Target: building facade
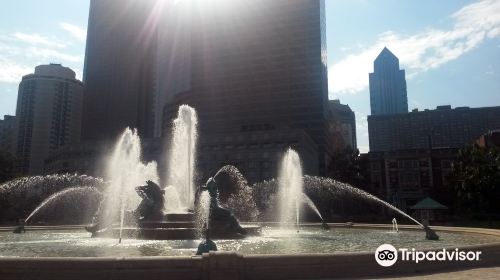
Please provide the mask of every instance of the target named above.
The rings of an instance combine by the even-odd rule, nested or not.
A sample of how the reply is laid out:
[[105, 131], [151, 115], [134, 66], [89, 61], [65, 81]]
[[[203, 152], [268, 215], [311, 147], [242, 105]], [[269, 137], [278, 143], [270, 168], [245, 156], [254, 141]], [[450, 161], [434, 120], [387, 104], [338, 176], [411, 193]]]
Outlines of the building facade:
[[34, 74], [23, 76], [19, 88], [16, 113], [17, 119], [17, 133], [15, 143], [17, 166], [19, 172], [32, 175], [43, 173], [44, 161], [52, 152], [64, 146], [78, 143], [81, 135], [81, 122], [83, 95], [83, 83], [75, 79], [75, 72], [58, 64], [36, 66]]
[[353, 149], [357, 149], [356, 125], [355, 114], [348, 105], [341, 104], [339, 100], [330, 100], [329, 103], [329, 134], [334, 146], [333, 145], [333, 150], [337, 152], [341, 151], [349, 147]]
[[415, 149], [381, 152], [369, 152], [370, 186], [370, 191], [374, 194], [380, 197], [404, 211], [409, 211], [411, 207], [424, 198], [429, 196], [447, 205], [452, 205], [450, 197], [447, 193], [447, 176], [451, 172], [453, 163], [458, 153], [459, 148], [435, 148], [431, 149]]
[[[228, 145], [235, 147], [241, 145], [237, 139], [244, 137], [247, 146], [253, 146], [255, 141], [245, 138], [249, 131], [273, 134], [296, 135], [298, 131], [307, 134], [317, 148], [317, 158], [314, 162], [318, 173], [324, 173], [327, 159], [331, 148], [327, 143], [328, 96], [324, 2], [319, 0], [231, 1], [216, 0], [209, 5], [202, 1], [198, 2], [200, 6], [190, 10], [191, 24], [188, 48], [189, 52], [187, 61], [175, 63], [179, 65], [184, 65], [187, 78], [183, 79], [182, 89], [163, 93], [169, 98], [164, 111], [164, 135], [168, 137], [171, 121], [176, 116], [178, 105], [187, 104], [197, 109], [199, 118], [200, 140], [216, 138], [220, 135], [231, 135]], [[260, 140], [260, 154], [265, 152], [266, 140]], [[200, 157], [209, 156], [201, 143]], [[282, 139], [283, 143], [293, 142], [294, 136], [290, 140]]]
[[405, 70], [401, 70], [399, 67], [399, 60], [391, 51], [386, 48], [384, 48], [374, 62], [374, 72], [369, 74], [370, 103], [371, 107], [371, 115], [379, 115], [403, 113], [407, 113], [408, 111], [407, 86], [406, 88]]
[[[106, 178], [108, 170], [109, 157], [113, 152], [115, 148], [115, 141], [106, 140], [92, 141], [82, 141], [76, 145], [66, 146], [62, 147], [51, 153], [49, 157], [44, 160], [44, 174], [58, 174], [73, 173], [89, 175], [95, 177]], [[145, 162], [156, 161], [160, 158], [158, 156], [161, 149], [161, 145], [159, 137], [141, 140], [142, 160]]]
[[476, 143], [479, 147], [486, 148], [500, 148], [500, 130], [492, 130], [484, 134], [478, 139], [477, 138]]
[[0, 152], [9, 154], [14, 155], [14, 150], [15, 146], [14, 146], [16, 127], [16, 118], [15, 116], [5, 115], [3, 120], [0, 120]]
[[102, 140], [113, 139], [127, 127], [136, 128], [142, 137], [152, 137], [154, 133], [154, 104], [155, 69], [157, 38], [157, 25], [163, 1], [149, 0], [91, 0], [90, 5], [85, 62], [83, 78], [85, 86], [84, 105], [82, 129], [82, 139], [87, 140]]
[[264, 130], [249, 128], [246, 132], [213, 134], [209, 137], [200, 138], [197, 163], [197, 169], [202, 172], [199, 176], [204, 177], [211, 176], [217, 172], [220, 168], [226, 165], [232, 165], [238, 168], [244, 175], [248, 182], [253, 183], [271, 179], [276, 177], [276, 171], [279, 170], [283, 156], [288, 148], [293, 148], [300, 154], [303, 165], [302, 167], [305, 174], [318, 174], [317, 153], [317, 147], [314, 141], [302, 130], [291, 130], [287, 129], [283, 130], [278, 129]]
[[453, 109], [449, 106], [439, 106], [434, 110], [429, 110], [421, 111], [415, 110], [406, 114], [399, 114], [375, 116], [368, 116], [369, 136], [369, 143], [371, 152], [429, 148], [460, 148], [467, 144], [470, 144], [488, 131], [500, 129], [500, 107], [486, 107], [480, 108], [458, 107]]
[[451, 196], [446, 192], [447, 184], [447, 177], [458, 154], [459, 149], [474, 142], [481, 143], [487, 143], [494, 131], [500, 129], [500, 107], [471, 108], [461, 107], [453, 109], [449, 106], [438, 106], [437, 109], [421, 111], [415, 110], [409, 113], [388, 115], [368, 116], [370, 148], [369, 158], [370, 164], [370, 179], [372, 192], [376, 194], [405, 211], [422, 199], [429, 196], [446, 205], [452, 205]]

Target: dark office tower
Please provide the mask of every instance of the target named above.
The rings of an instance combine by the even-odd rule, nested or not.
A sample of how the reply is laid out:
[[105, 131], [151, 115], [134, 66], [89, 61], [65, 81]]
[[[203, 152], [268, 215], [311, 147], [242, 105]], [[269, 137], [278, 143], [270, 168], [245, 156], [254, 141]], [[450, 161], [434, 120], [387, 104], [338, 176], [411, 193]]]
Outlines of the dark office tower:
[[[202, 169], [209, 170], [204, 164], [218, 165], [228, 163], [240, 164], [242, 169], [252, 173], [260, 166], [270, 166], [265, 170], [278, 170], [275, 158], [289, 146], [293, 147], [297, 140], [288, 139], [282, 135], [300, 135], [289, 131], [302, 132], [311, 140], [316, 151], [314, 172], [323, 173], [329, 151], [326, 142], [326, 124], [328, 104], [327, 71], [324, 0], [265, 0], [243, 1], [216, 0], [212, 1], [196, 1], [198, 6], [191, 8], [190, 64], [183, 64], [190, 69], [189, 87], [173, 96], [166, 108], [164, 132], [168, 132], [169, 123], [176, 112], [177, 105], [187, 103], [198, 110], [201, 141], [200, 164]], [[218, 155], [209, 153], [212, 144], [203, 142], [219, 138], [225, 143]]]
[[83, 124], [82, 139], [87, 140], [99, 140], [113, 138], [127, 126], [137, 128], [141, 136], [148, 137], [153, 136], [154, 120], [153, 104], [154, 84], [154, 67], [156, 52], [156, 26], [163, 1], [149, 0], [91, 0], [90, 7], [84, 75], [85, 92], [84, 99]]
[[399, 69], [399, 60], [391, 51], [386, 48], [384, 48], [374, 62], [374, 73], [369, 74], [370, 93], [371, 115], [378, 115], [404, 113], [408, 113], [408, 107], [407, 92], [405, 76], [405, 71]]

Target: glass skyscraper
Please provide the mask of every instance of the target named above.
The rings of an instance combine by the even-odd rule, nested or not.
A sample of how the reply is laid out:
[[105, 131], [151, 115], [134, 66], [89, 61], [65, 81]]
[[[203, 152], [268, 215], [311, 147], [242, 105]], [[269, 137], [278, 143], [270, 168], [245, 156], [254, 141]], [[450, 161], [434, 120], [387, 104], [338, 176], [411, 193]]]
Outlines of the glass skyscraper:
[[405, 71], [399, 68], [399, 60], [389, 49], [384, 48], [374, 62], [374, 73], [369, 74], [370, 95], [371, 115], [379, 115], [403, 113], [408, 113], [408, 107], [407, 90], [405, 76]]
[[[240, 158], [231, 158], [239, 153], [229, 151], [237, 146], [244, 147], [276, 146], [276, 151], [294, 145], [286, 141], [282, 142], [280, 148], [264, 139], [246, 139], [250, 132], [271, 138], [286, 130], [297, 130], [305, 132], [314, 142], [317, 150], [316, 172], [322, 173], [326, 165], [327, 146], [326, 125], [328, 102], [324, 0], [269, 0], [239, 1], [217, 0], [213, 1], [198, 1], [190, 10], [191, 23], [189, 43], [184, 45], [190, 48], [189, 64], [178, 62], [174, 64], [189, 66], [189, 79], [181, 79], [190, 83], [184, 92], [164, 93], [170, 97], [165, 110], [164, 131], [168, 133], [171, 120], [176, 114], [178, 105], [187, 103], [198, 110], [201, 138], [209, 138], [215, 135], [225, 135], [224, 140], [227, 151], [227, 158], [216, 158], [225, 151], [213, 155], [202, 147], [200, 157], [210, 163], [209, 157], [220, 169], [220, 164], [233, 162], [240, 163], [239, 168], [245, 170], [259, 164], [272, 166], [266, 169], [277, 169], [271, 164], [265, 164], [274, 160], [278, 153], [272, 153], [268, 159], [257, 160], [261, 153], [253, 154], [241, 153]], [[181, 1], [179, 5], [194, 5], [185, 1]], [[237, 138], [245, 138], [246, 144]], [[183, 57], [186, 49], [182, 49]]]
[[83, 82], [85, 86], [82, 135], [83, 140], [106, 140], [113, 139], [127, 127], [137, 128], [140, 135], [144, 137], [152, 137], [154, 128], [154, 113], [153, 108], [155, 77], [154, 68], [156, 57], [157, 34], [156, 30], [157, 18], [157, 7], [164, 1], [150, 0], [91, 0], [90, 8]]
[[[327, 143], [328, 91], [324, 0], [214, 0], [210, 1], [192, 0], [173, 1], [165, 0], [91, 0], [84, 78], [85, 94], [83, 125], [83, 140], [96, 140], [114, 137], [127, 126], [136, 127], [142, 137], [168, 136], [170, 125], [179, 105], [188, 104], [198, 110], [201, 139], [214, 139], [214, 135], [221, 135], [228, 151], [217, 154], [223, 158], [214, 160], [215, 165], [243, 162], [239, 167], [244, 170], [251, 166], [261, 166], [267, 170], [278, 170], [270, 162], [277, 162], [278, 153], [289, 147], [296, 147], [297, 138], [308, 146], [303, 157], [312, 167], [310, 173], [323, 173], [326, 166], [330, 147]], [[230, 151], [240, 137], [250, 141], [254, 133], [268, 139], [280, 139], [277, 144], [267, 143], [265, 139], [254, 139], [243, 146], [256, 148], [237, 159], [230, 158], [239, 154]], [[212, 156], [200, 147], [200, 163]], [[288, 140], [284, 135], [296, 135]], [[264, 159], [250, 161], [250, 157]], [[264, 174], [258, 179], [270, 177]]]

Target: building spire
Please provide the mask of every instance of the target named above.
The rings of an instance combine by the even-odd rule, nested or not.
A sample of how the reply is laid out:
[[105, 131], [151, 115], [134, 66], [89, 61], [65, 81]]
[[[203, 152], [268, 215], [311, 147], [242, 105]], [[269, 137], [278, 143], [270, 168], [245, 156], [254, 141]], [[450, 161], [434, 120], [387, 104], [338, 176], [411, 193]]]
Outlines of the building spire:
[[392, 58], [396, 60], [398, 60], [398, 59], [385, 45], [383, 49], [377, 57], [375, 61], [377, 61], [383, 58]]

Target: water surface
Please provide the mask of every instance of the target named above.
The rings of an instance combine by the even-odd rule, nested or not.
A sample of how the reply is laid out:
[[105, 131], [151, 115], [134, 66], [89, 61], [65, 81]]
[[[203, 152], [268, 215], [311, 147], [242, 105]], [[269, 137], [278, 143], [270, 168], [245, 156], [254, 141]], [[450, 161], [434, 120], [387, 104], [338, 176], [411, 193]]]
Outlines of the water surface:
[[[262, 236], [248, 238], [241, 240], [215, 240], [219, 250], [230, 251], [237, 251], [243, 254], [283, 254], [306, 253], [332, 253], [374, 251], [380, 245], [386, 243], [393, 244], [396, 248], [437, 249], [500, 242], [500, 238], [487, 235], [440, 232], [440, 241], [426, 241], [424, 232], [418, 231], [402, 231], [395, 233], [386, 230], [372, 229], [354, 229], [336, 228], [326, 231], [315, 228], [303, 228], [298, 233], [294, 230], [281, 230], [277, 228], [263, 228]], [[200, 240], [177, 241], [156, 241], [128, 239], [124, 239], [120, 245], [116, 239], [104, 238], [90, 238], [90, 234], [82, 230], [69, 230], [65, 231], [29, 231], [25, 234], [14, 234], [7, 232], [0, 232], [0, 257], [128, 257], [151, 256], [193, 256]]]

